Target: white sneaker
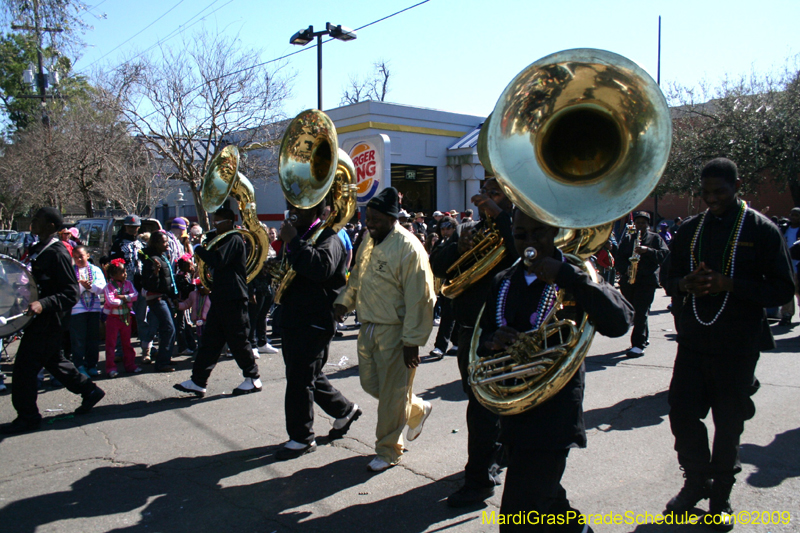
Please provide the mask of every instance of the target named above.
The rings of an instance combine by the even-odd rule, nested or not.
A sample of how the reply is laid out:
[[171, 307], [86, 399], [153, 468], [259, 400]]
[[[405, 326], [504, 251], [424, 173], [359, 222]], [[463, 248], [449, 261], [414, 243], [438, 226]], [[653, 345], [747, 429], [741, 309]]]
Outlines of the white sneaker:
[[252, 352], [255, 359], [259, 359], [260, 358], [259, 351], [257, 348], [252, 348]]
[[366, 466], [368, 471], [377, 473], [382, 472], [386, 470], [394, 465], [392, 465], [381, 458], [377, 456]]
[[310, 444], [299, 443], [290, 439], [284, 446], [284, 448], [295, 451], [299, 450], [303, 450], [309, 447], [316, 447], [316, 442], [314, 441]]
[[271, 354], [275, 354], [279, 353], [279, 350], [271, 345], [268, 341], [267, 344], [258, 348], [258, 351], [261, 353]]
[[418, 425], [413, 428], [409, 427], [407, 431], [406, 437], [408, 441], [412, 441], [419, 437], [422, 431], [425, 422], [430, 415], [432, 411], [432, 403], [425, 401], [423, 404], [423, 414], [422, 419]]
[[440, 324], [440, 319], [434, 319], [433, 324], [433, 326], [439, 326]]
[[262, 391], [262, 381], [258, 378], [255, 379], [251, 378], [245, 378], [243, 382], [237, 388], [233, 390], [232, 394], [235, 396], [259, 392]]
[[194, 394], [198, 397], [204, 397], [206, 392], [206, 388], [201, 387], [197, 385], [190, 379], [179, 384], [174, 385], [174, 388], [182, 392]]

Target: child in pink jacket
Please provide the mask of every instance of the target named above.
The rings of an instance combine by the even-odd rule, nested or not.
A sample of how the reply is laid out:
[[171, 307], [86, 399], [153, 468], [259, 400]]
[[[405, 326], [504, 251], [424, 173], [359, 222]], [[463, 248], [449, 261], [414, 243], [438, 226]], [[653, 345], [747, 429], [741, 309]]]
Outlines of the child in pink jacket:
[[186, 300], [179, 302], [178, 308], [182, 311], [190, 309], [190, 319], [196, 326], [196, 334], [199, 342], [202, 337], [202, 329], [210, 308], [211, 303], [209, 296], [210, 293], [206, 287], [200, 284], [200, 280], [195, 278], [194, 282], [197, 287], [189, 296]]
[[127, 373], [139, 373], [143, 370], [135, 364], [135, 352], [131, 345], [131, 324], [132, 316], [131, 312], [132, 304], [136, 300], [138, 295], [131, 282], [127, 280], [127, 275], [124, 259], [113, 259], [107, 267], [107, 275], [109, 279], [104, 291], [105, 301], [103, 312], [107, 315], [106, 326], [106, 372], [109, 378], [114, 378], [118, 376], [114, 359], [117, 339], [120, 335], [123, 353], [123, 365]]

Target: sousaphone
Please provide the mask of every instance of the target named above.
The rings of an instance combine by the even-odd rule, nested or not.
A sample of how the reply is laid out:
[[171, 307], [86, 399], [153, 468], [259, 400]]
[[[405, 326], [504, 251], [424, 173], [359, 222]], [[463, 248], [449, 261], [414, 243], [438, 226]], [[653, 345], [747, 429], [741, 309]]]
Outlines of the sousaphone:
[[[577, 49], [558, 52], [534, 62], [512, 80], [501, 95], [479, 138], [479, 156], [484, 167], [493, 171], [509, 199], [526, 214], [546, 224], [562, 228], [555, 242], [569, 261], [586, 271], [596, 281], [597, 275], [588, 259], [607, 242], [613, 222], [639, 205], [657, 185], [669, 155], [672, 130], [671, 119], [665, 98], [652, 78], [632, 61], [614, 53], [593, 49]], [[537, 330], [524, 333], [507, 352], [486, 357], [477, 356], [481, 328], [476, 325], [470, 349], [469, 381], [478, 400], [491, 411], [508, 416], [533, 408], [553, 396], [568, 382], [581, 365], [590, 346], [595, 329], [585, 314], [576, 322], [555, 317], [565, 295], [561, 289], [551, 313]]]

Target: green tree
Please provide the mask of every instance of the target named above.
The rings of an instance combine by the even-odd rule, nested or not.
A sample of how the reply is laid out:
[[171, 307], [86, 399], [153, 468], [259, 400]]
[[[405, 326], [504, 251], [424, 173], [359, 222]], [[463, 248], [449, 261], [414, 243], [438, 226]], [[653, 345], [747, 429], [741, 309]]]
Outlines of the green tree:
[[676, 85], [671, 86], [667, 96], [673, 105], [673, 137], [670, 158], [656, 194], [675, 193], [680, 195], [691, 194], [699, 188], [699, 171], [705, 162], [716, 157], [727, 157], [737, 163], [743, 183], [743, 192], [756, 194], [760, 185], [769, 179], [789, 189], [796, 206], [800, 204], [800, 71], [796, 59], [788, 61], [785, 68], [777, 74], [763, 75], [752, 74], [735, 80], [726, 79], [716, 88], [705, 83], [693, 88]]

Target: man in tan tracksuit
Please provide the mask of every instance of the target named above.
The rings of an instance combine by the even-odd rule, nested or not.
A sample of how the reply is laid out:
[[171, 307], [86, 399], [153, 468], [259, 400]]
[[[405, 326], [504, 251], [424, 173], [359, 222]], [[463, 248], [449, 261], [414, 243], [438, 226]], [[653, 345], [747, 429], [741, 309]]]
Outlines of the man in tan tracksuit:
[[407, 441], [417, 439], [431, 410], [431, 404], [423, 401], [412, 393], [415, 370], [419, 363], [419, 347], [425, 345], [432, 330], [434, 302], [433, 279], [426, 252], [420, 240], [396, 223], [399, 211], [397, 190], [387, 187], [367, 204], [366, 221], [369, 237], [359, 248], [355, 265], [346, 288], [335, 301], [335, 313], [340, 322], [345, 313], [356, 309], [362, 324], [358, 340], [358, 352], [360, 381], [365, 391], [379, 400], [376, 450], [377, 456], [368, 464], [368, 471], [380, 472], [398, 463], [403, 451], [402, 430], [408, 424]]

